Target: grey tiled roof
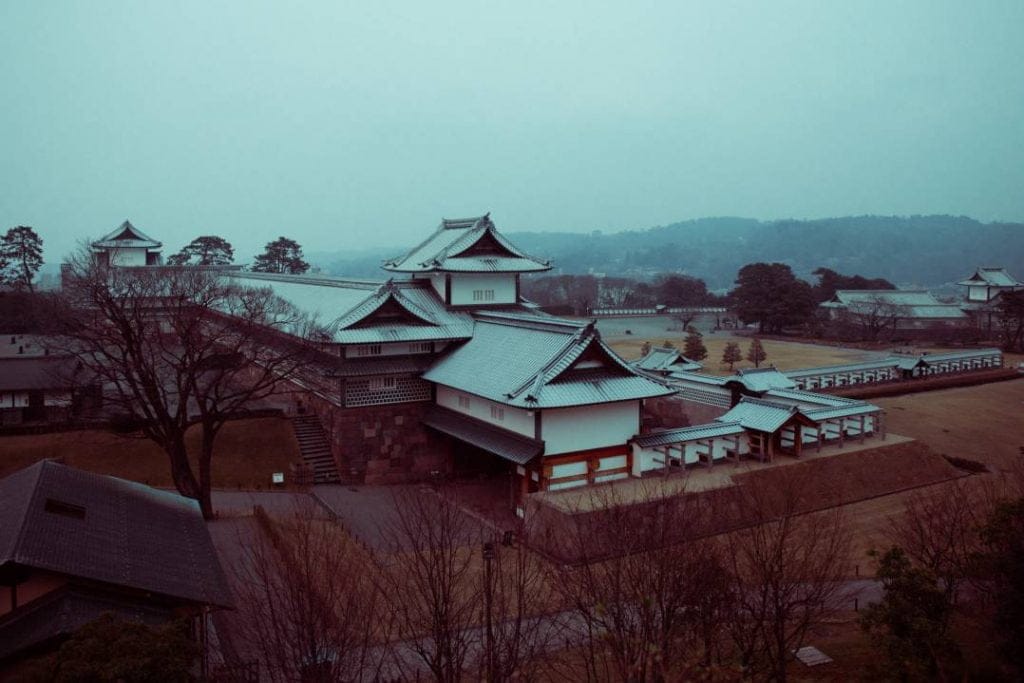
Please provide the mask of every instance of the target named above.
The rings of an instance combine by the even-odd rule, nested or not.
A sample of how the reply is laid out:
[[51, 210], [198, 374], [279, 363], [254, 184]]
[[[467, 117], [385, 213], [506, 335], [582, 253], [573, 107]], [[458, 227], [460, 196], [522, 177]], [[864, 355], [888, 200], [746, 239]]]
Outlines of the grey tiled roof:
[[[467, 339], [473, 335], [473, 318], [467, 313], [448, 310], [428, 282], [423, 281], [396, 283], [389, 281], [364, 302], [331, 325], [331, 333], [335, 340], [343, 344], [429, 340], [458, 340]], [[374, 321], [373, 314], [389, 302], [394, 302], [414, 318], [413, 322], [385, 320]]]
[[966, 316], [959, 304], [947, 304], [939, 301], [927, 290], [837, 290], [832, 300], [820, 305], [826, 308], [843, 309], [858, 313], [869, 313], [874, 311], [881, 305], [892, 307], [893, 313], [900, 318], [959, 319]]
[[727, 381], [738, 381], [751, 391], [762, 392], [772, 389], [780, 389], [792, 388], [796, 386], [795, 382], [772, 366], [767, 368], [745, 369], [739, 369], [734, 376], [727, 378]]
[[839, 407], [863, 404], [863, 401], [832, 395], [793, 389], [774, 389], [765, 393], [765, 397], [769, 399], [774, 397], [796, 401], [803, 403], [817, 406], [834, 407]]
[[716, 422], [660, 431], [634, 437], [631, 441], [641, 447], [646, 448], [662, 446], [723, 436], [746, 433], [743, 426], [738, 422]]
[[162, 243], [149, 237], [133, 225], [130, 221], [126, 220], [117, 228], [93, 243], [93, 248], [144, 248], [155, 249], [161, 247]]
[[880, 407], [864, 402], [845, 406], [829, 407], [825, 407], [814, 409], [801, 409], [804, 415], [815, 421], [866, 414], [876, 413], [881, 411]]
[[[527, 408], [562, 407], [670, 395], [672, 391], [640, 375], [603, 343], [594, 325], [548, 317], [491, 313], [477, 313], [473, 338], [436, 364], [423, 375], [427, 380], [509, 405]], [[596, 367], [573, 367], [588, 350], [601, 360]]]
[[532, 439], [439, 406], [432, 406], [422, 421], [426, 425], [469, 444], [517, 464], [525, 465], [543, 452], [544, 446], [543, 441]]
[[796, 407], [743, 396], [739, 402], [727, 413], [716, 419], [721, 422], [738, 422], [745, 428], [771, 433], [777, 430], [800, 410]]
[[[152, 592], [193, 603], [230, 606], [230, 593], [196, 500], [128, 481], [79, 470], [44, 460], [0, 480], [0, 565], [15, 564]], [[82, 517], [65, 513], [70, 509], [83, 511]]]
[[639, 369], [657, 372], [683, 372], [700, 370], [703, 366], [699, 363], [683, 356], [677, 349], [665, 347], [654, 347], [644, 357], [632, 362], [633, 366]]
[[953, 351], [923, 354], [920, 358], [929, 363], [953, 360], [958, 360], [988, 356], [1002, 356], [1002, 351], [998, 348], [993, 347], [960, 351]]
[[984, 285], [1000, 287], [1013, 287], [1024, 286], [1024, 284], [1008, 273], [1005, 268], [997, 267], [979, 267], [972, 276], [964, 280], [956, 283], [960, 285]]
[[[246, 273], [228, 274], [238, 283], [256, 287], [268, 287], [279, 297], [315, 319], [331, 341], [342, 344], [357, 344], [466, 339], [472, 334], [473, 320], [467, 313], [449, 311], [427, 281], [378, 282], [324, 277]], [[410, 320], [373, 320], [373, 313], [392, 300], [408, 313]]]
[[694, 372], [672, 372], [669, 379], [677, 380], [681, 383], [695, 383], [722, 387], [729, 381], [730, 377], [708, 375]]
[[[548, 262], [533, 258], [517, 248], [499, 233], [488, 215], [464, 219], [445, 219], [430, 237], [405, 255], [385, 262], [383, 266], [386, 270], [405, 272], [537, 272], [551, 269]], [[481, 252], [471, 250], [485, 237], [494, 248]]]

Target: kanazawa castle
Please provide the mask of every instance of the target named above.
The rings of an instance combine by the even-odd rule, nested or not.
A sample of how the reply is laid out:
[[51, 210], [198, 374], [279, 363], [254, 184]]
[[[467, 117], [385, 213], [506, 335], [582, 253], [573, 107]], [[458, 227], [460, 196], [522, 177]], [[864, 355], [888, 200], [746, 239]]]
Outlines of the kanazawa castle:
[[[222, 276], [244, 285], [268, 289], [317, 321], [323, 336], [315, 342], [322, 352], [285, 390], [287, 412], [311, 415], [329, 438], [331, 463], [344, 480], [372, 483], [406, 481], [445, 472], [509, 475], [512, 505], [522, 514], [528, 493], [599, 483], [679, 466], [750, 456], [768, 460], [778, 453], [796, 454], [831, 441], [885, 434], [881, 409], [864, 402], [810, 393], [809, 384], [773, 371], [744, 372], [733, 378], [712, 378], [678, 362], [651, 370], [651, 358], [628, 364], [606, 345], [593, 322], [559, 319], [546, 314], [520, 296], [520, 275], [550, 270], [550, 264], [519, 249], [499, 232], [488, 214], [470, 219], [444, 220], [427, 239], [404, 255], [382, 264], [394, 276], [383, 282], [224, 270]], [[127, 222], [92, 246], [95, 253], [109, 264], [154, 265], [160, 245]], [[664, 402], [683, 401], [700, 409], [681, 422], [652, 424], [651, 416]]]

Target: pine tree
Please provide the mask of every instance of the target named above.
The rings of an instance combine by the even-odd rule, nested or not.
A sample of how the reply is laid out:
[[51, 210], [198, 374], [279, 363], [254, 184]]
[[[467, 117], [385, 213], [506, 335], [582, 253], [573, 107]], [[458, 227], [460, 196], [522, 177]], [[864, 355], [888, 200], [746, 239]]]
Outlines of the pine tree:
[[687, 335], [684, 341], [684, 356], [695, 361], [700, 361], [706, 359], [708, 354], [707, 349], [703, 342], [702, 335], [692, 326], [687, 329]]
[[767, 359], [767, 354], [759, 338], [755, 337], [752, 340], [747, 353], [746, 358], [747, 361], [754, 363], [755, 368], [759, 367], [760, 363]]
[[200, 266], [225, 265], [232, 263], [234, 259], [233, 247], [227, 240], [218, 236], [201, 236], [196, 238], [177, 253], [171, 256], [168, 260], [169, 265], [196, 265]]
[[32, 282], [35, 274], [42, 265], [42, 240], [32, 228], [27, 226], [18, 226], [8, 230], [0, 241], [0, 281], [33, 292]]
[[726, 343], [723, 353], [722, 362], [728, 364], [730, 370], [733, 370], [734, 363], [743, 359], [743, 355], [738, 342], [732, 341]]
[[283, 236], [265, 246], [265, 252], [257, 256], [252, 270], [256, 272], [299, 274], [306, 272], [309, 268], [309, 263], [303, 260], [302, 247], [296, 242]]
[[648, 340], [642, 343], [640, 351], [642, 357], [647, 356], [651, 351], [652, 345]]

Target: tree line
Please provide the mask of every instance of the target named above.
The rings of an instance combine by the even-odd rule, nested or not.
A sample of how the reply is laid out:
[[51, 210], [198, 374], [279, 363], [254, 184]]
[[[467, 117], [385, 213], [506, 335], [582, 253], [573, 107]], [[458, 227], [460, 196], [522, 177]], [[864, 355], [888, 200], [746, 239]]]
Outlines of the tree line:
[[[309, 271], [310, 265], [304, 258], [301, 245], [293, 239], [282, 236], [266, 244], [263, 252], [256, 256], [251, 268], [253, 272], [300, 274]], [[179, 251], [168, 258], [167, 264], [177, 266], [220, 266], [232, 264], [234, 260], [234, 249], [228, 241], [220, 236], [207, 235], [197, 237]]]
[[592, 275], [559, 275], [524, 278], [522, 282], [523, 296], [551, 310], [560, 310], [567, 314], [585, 316], [596, 308], [647, 308], [659, 305], [674, 307], [702, 307], [723, 305], [725, 299], [708, 291], [706, 284], [701, 279], [679, 274], [662, 274], [650, 282], [623, 277], [599, 277]]

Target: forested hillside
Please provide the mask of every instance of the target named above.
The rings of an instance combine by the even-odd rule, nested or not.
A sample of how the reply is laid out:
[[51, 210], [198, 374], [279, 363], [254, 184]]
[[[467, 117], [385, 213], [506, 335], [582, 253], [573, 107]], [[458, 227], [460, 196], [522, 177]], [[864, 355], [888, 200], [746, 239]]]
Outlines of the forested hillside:
[[[741, 218], [704, 218], [645, 230], [611, 233], [507, 232], [514, 243], [540, 257], [551, 259], [558, 273], [596, 273], [645, 279], [662, 272], [682, 272], [704, 280], [711, 289], [730, 288], [740, 267], [761, 260], [787, 263], [798, 276], [812, 281], [811, 272], [822, 266], [841, 272], [884, 278], [901, 285], [940, 286], [964, 277], [977, 265], [1003, 265], [1019, 278], [1024, 278], [1024, 223], [981, 223], [970, 218], [951, 216], [921, 216], [899, 217], [861, 216], [802, 221], [788, 220], [766, 222]], [[399, 247], [376, 254], [365, 253], [355, 258], [324, 259], [320, 261], [329, 272], [353, 276], [380, 277], [379, 260], [403, 250]]]

